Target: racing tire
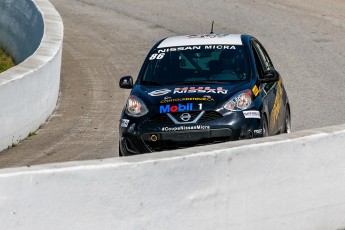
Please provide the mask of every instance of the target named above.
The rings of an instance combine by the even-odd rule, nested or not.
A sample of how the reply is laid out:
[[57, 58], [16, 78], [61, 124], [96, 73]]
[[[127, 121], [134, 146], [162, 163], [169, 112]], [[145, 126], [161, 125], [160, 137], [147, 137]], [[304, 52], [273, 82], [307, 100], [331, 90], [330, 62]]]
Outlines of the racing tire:
[[120, 144], [119, 145], [119, 157], [123, 157], [123, 155], [121, 151]]
[[262, 135], [263, 137], [267, 137], [269, 136], [268, 127], [268, 123], [267, 119], [265, 115], [263, 115], [262, 124]]
[[291, 133], [291, 121], [290, 110], [288, 106], [287, 106], [285, 114], [285, 122], [284, 129], [284, 133]]

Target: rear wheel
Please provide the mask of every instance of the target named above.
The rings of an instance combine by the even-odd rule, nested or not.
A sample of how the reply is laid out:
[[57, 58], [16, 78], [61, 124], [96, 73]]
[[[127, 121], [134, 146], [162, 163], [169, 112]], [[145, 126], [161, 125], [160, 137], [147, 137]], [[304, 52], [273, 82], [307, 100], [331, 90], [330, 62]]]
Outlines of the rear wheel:
[[263, 137], [265, 137], [269, 136], [268, 128], [268, 124], [267, 119], [265, 115], [263, 115], [262, 128]]
[[291, 120], [290, 111], [289, 107], [286, 108], [285, 119], [285, 124], [284, 133], [291, 133]]

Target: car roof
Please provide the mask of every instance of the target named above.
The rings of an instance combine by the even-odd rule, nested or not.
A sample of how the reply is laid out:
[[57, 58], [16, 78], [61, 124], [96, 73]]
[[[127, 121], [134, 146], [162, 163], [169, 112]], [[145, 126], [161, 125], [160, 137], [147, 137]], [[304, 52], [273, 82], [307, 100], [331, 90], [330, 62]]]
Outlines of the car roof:
[[243, 43], [242, 44], [241, 34], [200, 34], [198, 35], [188, 35], [169, 37], [165, 39], [159, 44], [157, 48], [161, 48], [179, 46], [203, 45], [219, 44], [234, 45], [242, 45]]

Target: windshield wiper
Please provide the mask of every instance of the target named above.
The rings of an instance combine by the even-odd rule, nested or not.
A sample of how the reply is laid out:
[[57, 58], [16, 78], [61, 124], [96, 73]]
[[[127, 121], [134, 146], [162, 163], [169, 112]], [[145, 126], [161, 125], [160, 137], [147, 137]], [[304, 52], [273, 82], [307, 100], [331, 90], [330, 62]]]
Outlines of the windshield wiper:
[[159, 82], [149, 81], [141, 81], [140, 83], [143, 85], [148, 85], [159, 86], [163, 86], [164, 84]]

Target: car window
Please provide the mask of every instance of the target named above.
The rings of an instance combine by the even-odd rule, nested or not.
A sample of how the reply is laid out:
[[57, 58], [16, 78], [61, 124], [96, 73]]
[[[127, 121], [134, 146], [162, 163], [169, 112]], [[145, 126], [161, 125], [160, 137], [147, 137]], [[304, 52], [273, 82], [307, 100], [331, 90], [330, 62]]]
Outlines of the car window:
[[252, 50], [254, 55], [256, 66], [257, 72], [259, 76], [259, 78], [262, 78], [263, 77], [264, 69], [263, 71], [263, 67], [260, 57], [259, 59], [259, 54], [258, 54], [256, 49], [255, 48], [253, 44], [252, 46]]
[[263, 63], [263, 68], [264, 66], [265, 70], [268, 70], [273, 68], [273, 66], [268, 55], [265, 50], [260, 44], [255, 41], [253, 43]]
[[[269, 70], [267, 69], [271, 68], [271, 63], [268, 57], [264, 55], [264, 51], [263, 49], [259, 49], [258, 43], [254, 42], [252, 42], [252, 48], [256, 64], [256, 68], [259, 76], [259, 78], [263, 78], [264, 74], [264, 70]], [[265, 83], [263, 86], [263, 88], [266, 93], [270, 91], [272, 87], [275, 83], [273, 82], [269, 83]], [[267, 64], [268, 63], [270, 64]]]
[[196, 46], [186, 46], [176, 47], [158, 48], [154, 50], [148, 55], [142, 76], [139, 76], [140, 83], [143, 84], [150, 82], [154, 82], [168, 85], [189, 83], [190, 82], [203, 82], [220, 81], [225, 82], [249, 80], [250, 78], [250, 69], [249, 58], [244, 46], [222, 45], [200, 45]]

